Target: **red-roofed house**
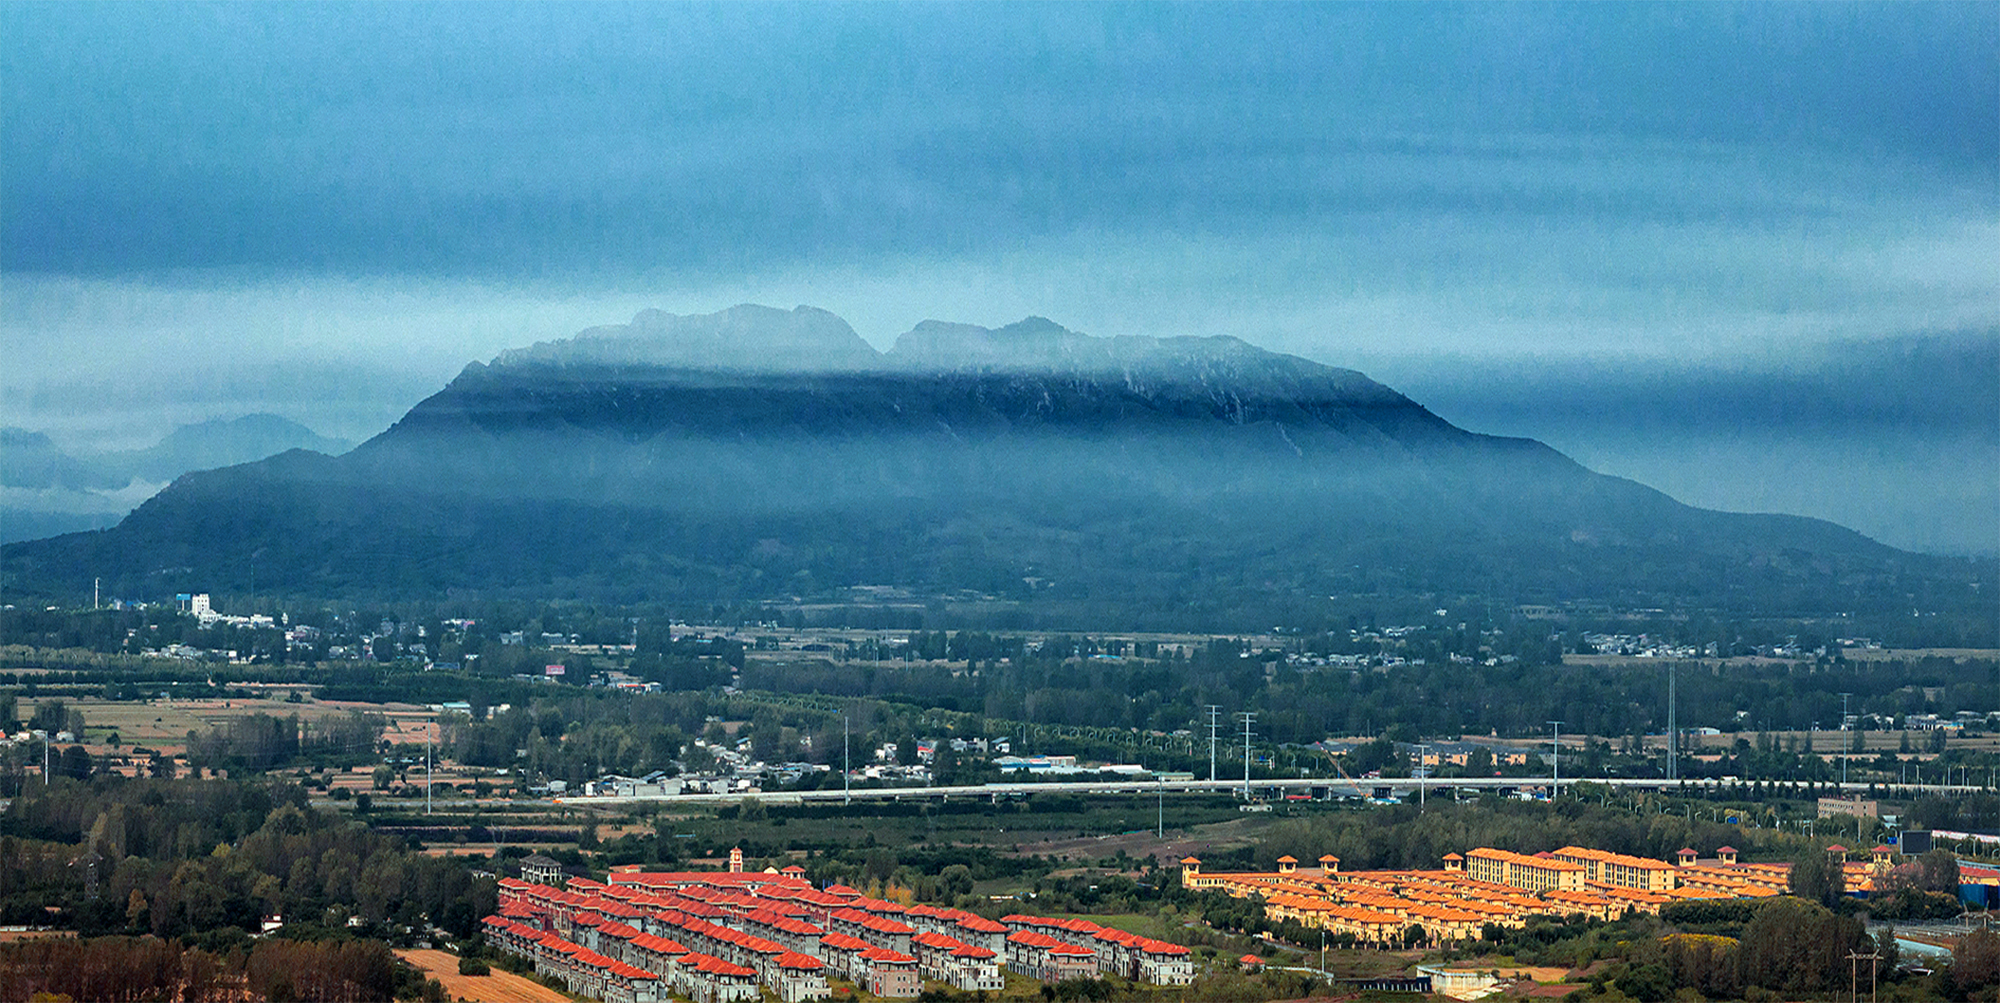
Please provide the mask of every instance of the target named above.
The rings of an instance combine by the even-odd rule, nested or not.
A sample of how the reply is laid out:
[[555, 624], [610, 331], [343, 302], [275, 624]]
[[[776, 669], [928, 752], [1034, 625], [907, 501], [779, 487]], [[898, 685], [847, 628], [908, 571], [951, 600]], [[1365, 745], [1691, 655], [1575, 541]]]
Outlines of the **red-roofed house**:
[[859, 983], [865, 976], [866, 966], [860, 955], [875, 948], [865, 941], [844, 934], [830, 933], [822, 938], [819, 954], [835, 972]]
[[912, 941], [919, 964], [919, 971], [922, 976], [943, 981], [959, 989], [967, 991], [997, 991], [1004, 988], [1004, 976], [1000, 973], [997, 953], [990, 950], [966, 944], [940, 933], [928, 932], [915, 936]]
[[777, 958], [774, 966], [775, 976], [772, 987], [783, 1003], [799, 1003], [827, 998], [831, 993], [825, 977], [826, 966], [818, 957], [789, 950]]
[[1009, 931], [1004, 924], [971, 914], [964, 914], [956, 918], [955, 929], [946, 932], [962, 942], [991, 951], [997, 955], [1005, 950], [1005, 939]]
[[1033, 930], [1023, 930], [1007, 937], [1007, 966], [1025, 976], [1047, 982], [1056, 982], [1062, 979], [1093, 976], [1097, 971], [1096, 951], [1064, 942]]
[[1137, 955], [1138, 963], [1135, 979], [1142, 982], [1172, 986], [1190, 985], [1196, 977], [1192, 951], [1183, 945], [1141, 937], [1133, 946]]
[[699, 1003], [749, 1003], [759, 997], [756, 973], [750, 969], [705, 954], [691, 953], [676, 961], [672, 977], [675, 991]]
[[836, 910], [829, 915], [827, 930], [863, 940], [874, 946], [905, 954], [909, 952], [914, 931], [910, 926], [884, 917], [852, 909]]
[[614, 963], [604, 985], [604, 1003], [656, 1003], [661, 997], [660, 991], [662, 980], [652, 972], [625, 963]]
[[648, 971], [667, 972], [671, 963], [689, 953], [689, 949], [673, 940], [649, 934], [642, 934], [632, 940], [629, 949], [630, 955], [628, 962]]
[[951, 952], [951, 965], [943, 979], [959, 990], [977, 992], [996, 992], [1005, 988], [1005, 979], [999, 967], [999, 957], [995, 951], [968, 943]]
[[917, 959], [907, 954], [877, 947], [862, 953], [860, 957], [866, 969], [862, 982], [867, 992], [883, 998], [914, 998], [920, 993], [920, 979]]

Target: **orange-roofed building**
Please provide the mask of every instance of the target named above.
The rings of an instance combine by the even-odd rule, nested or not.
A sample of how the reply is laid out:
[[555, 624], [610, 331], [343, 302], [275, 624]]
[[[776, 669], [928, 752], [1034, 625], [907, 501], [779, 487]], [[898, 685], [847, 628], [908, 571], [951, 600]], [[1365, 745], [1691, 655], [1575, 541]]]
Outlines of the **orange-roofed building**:
[[[1569, 845], [1552, 853], [1555, 859], [1585, 867], [1585, 881], [1657, 892], [1671, 890], [1676, 884], [1675, 868], [1664, 861]], [[1693, 861], [1693, 850], [1684, 852], [1684, 866]]]
[[1476, 880], [1509, 885], [1538, 892], [1548, 890], [1579, 890], [1588, 872], [1583, 866], [1549, 856], [1529, 856], [1508, 851], [1482, 847], [1473, 850], [1466, 855], [1468, 876]]

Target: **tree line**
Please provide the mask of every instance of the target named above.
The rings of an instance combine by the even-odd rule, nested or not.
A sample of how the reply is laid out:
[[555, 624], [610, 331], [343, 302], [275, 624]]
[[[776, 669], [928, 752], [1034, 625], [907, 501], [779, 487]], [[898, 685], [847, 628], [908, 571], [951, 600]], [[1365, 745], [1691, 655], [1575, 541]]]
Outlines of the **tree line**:
[[324, 1003], [402, 999], [445, 1000], [444, 988], [399, 962], [386, 945], [376, 941], [332, 940], [316, 942], [276, 939], [218, 953], [151, 936], [113, 936], [82, 939], [40, 939], [0, 946], [0, 999], [67, 999], [122, 1003], [163, 999], [202, 1003], [255, 999]]
[[491, 879], [476, 877], [462, 861], [421, 855], [407, 838], [376, 833], [335, 813], [311, 809], [298, 785], [263, 781], [135, 780], [101, 776], [86, 782], [64, 781], [26, 788], [0, 817], [0, 922], [43, 924], [53, 908], [61, 925], [88, 934], [149, 934], [166, 939], [228, 928], [255, 931], [264, 916], [281, 915], [289, 927], [343, 929], [350, 923], [420, 929], [430, 923], [461, 937], [470, 935], [497, 898]]

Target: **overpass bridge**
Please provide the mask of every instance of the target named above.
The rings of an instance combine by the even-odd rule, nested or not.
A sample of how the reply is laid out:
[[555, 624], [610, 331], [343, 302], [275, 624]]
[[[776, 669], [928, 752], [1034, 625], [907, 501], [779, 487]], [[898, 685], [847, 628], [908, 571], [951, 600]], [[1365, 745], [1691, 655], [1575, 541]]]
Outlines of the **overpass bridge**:
[[[868, 801], [1006, 800], [1045, 794], [1095, 796], [1125, 794], [1228, 794], [1248, 803], [1293, 800], [1327, 800], [1454, 795], [1458, 791], [1489, 791], [1502, 793], [1547, 792], [1557, 783], [1550, 778], [1507, 777], [1427, 779], [1403, 778], [1355, 781], [1325, 778], [1251, 780], [1132, 779], [1080, 779], [970, 785], [683, 794], [566, 796], [553, 799], [560, 806], [586, 808], [623, 808], [666, 805], [709, 806], [736, 804], [752, 798], [766, 805], [835, 804]], [[1560, 787], [1588, 784], [1619, 790], [1710, 792], [1734, 787], [1748, 782], [1730, 777], [1688, 779], [1562, 778]], [[1920, 794], [1967, 795], [1989, 790], [1980, 784], [1901, 784], [1887, 785], [1850, 782], [1820, 784], [1818, 790], [1848, 794], [1875, 792], [1880, 796], [1905, 797]]]

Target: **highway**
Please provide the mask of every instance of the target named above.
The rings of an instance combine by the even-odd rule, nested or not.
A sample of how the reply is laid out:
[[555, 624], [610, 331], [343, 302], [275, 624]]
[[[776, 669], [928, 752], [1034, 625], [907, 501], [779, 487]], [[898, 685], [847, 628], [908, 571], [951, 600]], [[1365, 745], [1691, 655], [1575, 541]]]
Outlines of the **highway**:
[[[751, 798], [766, 804], [842, 803], [849, 801], [878, 801], [970, 799], [999, 800], [1041, 794], [1103, 795], [1109, 794], [1220, 793], [1242, 797], [1247, 785], [1242, 780], [1090, 780], [982, 784], [978, 785], [749, 792], [628, 796], [571, 796], [552, 799], [561, 806], [587, 808], [608, 808], [671, 804], [692, 806], [734, 804]], [[1460, 790], [1515, 791], [1547, 791], [1550, 778], [1493, 777], [1489, 778], [1453, 778], [1424, 781], [1408, 778], [1354, 781], [1319, 778], [1252, 780], [1247, 786], [1252, 801], [1282, 801], [1285, 797], [1301, 795], [1315, 799], [1444, 796]], [[1586, 783], [1616, 789], [1704, 791], [1735, 786], [1737, 779], [1597, 779], [1564, 777], [1560, 783], [1566, 788]], [[1873, 786], [1879, 796], [1904, 797], [1916, 794], [1968, 795], [1988, 790], [1981, 785], [1899, 784]], [[1868, 783], [1824, 783], [1820, 789], [1850, 794], [1865, 794], [1872, 788]]]

